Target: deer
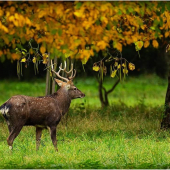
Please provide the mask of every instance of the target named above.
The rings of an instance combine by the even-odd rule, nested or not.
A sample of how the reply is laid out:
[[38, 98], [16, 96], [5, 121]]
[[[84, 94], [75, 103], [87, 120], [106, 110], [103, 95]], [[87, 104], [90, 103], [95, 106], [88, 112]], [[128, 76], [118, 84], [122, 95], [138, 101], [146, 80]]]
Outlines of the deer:
[[[64, 115], [69, 109], [72, 100], [78, 98], [82, 98], [86, 95], [80, 91], [73, 83], [73, 79], [75, 78], [76, 74], [75, 68], [73, 74], [73, 65], [72, 63], [70, 71], [66, 71], [66, 61], [64, 69], [62, 67], [62, 63], [59, 67], [59, 71], [57, 72], [54, 70], [52, 60], [51, 61], [51, 72], [55, 74], [58, 78], [54, 78], [55, 81], [60, 87], [55, 93], [48, 95], [40, 97], [34, 97], [23, 95], [17, 95], [13, 96], [3, 104], [0, 107], [0, 111], [5, 119], [8, 127], [9, 133], [7, 140], [8, 145], [10, 150], [14, 149], [13, 148], [13, 144], [14, 140], [19, 134], [23, 126], [36, 126], [36, 150], [38, 150], [40, 145], [41, 137], [43, 129], [48, 128], [50, 132], [52, 142], [56, 151], [58, 151], [57, 147], [56, 130], [57, 126]], [[67, 76], [61, 76], [60, 73], [62, 70]]]

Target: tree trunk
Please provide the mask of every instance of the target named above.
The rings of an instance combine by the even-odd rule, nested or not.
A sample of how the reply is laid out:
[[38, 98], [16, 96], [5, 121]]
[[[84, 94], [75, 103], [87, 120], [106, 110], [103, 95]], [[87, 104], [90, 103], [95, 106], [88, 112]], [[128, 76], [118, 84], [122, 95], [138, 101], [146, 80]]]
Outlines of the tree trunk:
[[166, 51], [165, 49], [167, 45], [166, 42], [162, 47], [161, 52], [160, 50], [161, 54], [160, 55], [164, 54], [166, 61], [168, 69], [168, 84], [165, 100], [165, 109], [163, 117], [161, 124], [161, 128], [164, 129], [169, 129], [170, 127], [170, 58], [169, 53], [165, 52]]
[[[56, 91], [55, 88], [56, 83], [54, 79], [52, 81], [52, 88], [51, 93], [54, 93]], [[57, 64], [57, 57], [55, 57], [54, 60], [54, 69], [56, 72]], [[56, 64], [55, 65], [55, 63], [56, 63]]]
[[[50, 72], [47, 68], [46, 77], [46, 95], [49, 95], [51, 92], [51, 81]], [[48, 63], [47, 64], [48, 69], [50, 65], [50, 58]]]
[[114, 84], [111, 89], [107, 91], [103, 85], [103, 82], [101, 78], [99, 79], [98, 80], [99, 86], [98, 90], [99, 88], [99, 97], [101, 104], [102, 107], [106, 107], [110, 105], [109, 104], [108, 96], [116, 87], [120, 81], [120, 79], [117, 80]]
[[168, 80], [168, 85], [166, 94], [165, 103], [165, 111], [163, 119], [161, 123], [161, 128], [168, 129], [170, 128], [170, 73], [169, 71]]

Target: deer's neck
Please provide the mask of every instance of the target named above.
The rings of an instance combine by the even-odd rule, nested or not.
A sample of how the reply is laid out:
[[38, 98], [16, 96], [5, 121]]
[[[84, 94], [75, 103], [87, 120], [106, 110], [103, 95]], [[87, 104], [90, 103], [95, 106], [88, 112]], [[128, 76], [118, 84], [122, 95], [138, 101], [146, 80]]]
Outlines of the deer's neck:
[[57, 102], [59, 107], [62, 112], [63, 115], [67, 112], [69, 108], [71, 103], [71, 99], [68, 94], [68, 91], [64, 89], [61, 88], [57, 91], [56, 96]]

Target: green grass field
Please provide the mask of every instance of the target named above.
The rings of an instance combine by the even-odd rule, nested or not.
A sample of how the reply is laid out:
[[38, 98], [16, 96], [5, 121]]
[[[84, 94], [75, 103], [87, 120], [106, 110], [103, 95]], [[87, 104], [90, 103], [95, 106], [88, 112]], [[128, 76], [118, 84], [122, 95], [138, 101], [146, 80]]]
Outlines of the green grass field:
[[[44, 168], [50, 169], [59, 168], [69, 168], [73, 169], [80, 168], [92, 169], [103, 168], [107, 168], [111, 169], [118, 168], [140, 168], [144, 169], [149, 168], [170, 168], [170, 137], [169, 133], [160, 129], [160, 124], [164, 108], [164, 103], [167, 85], [167, 81], [152, 75], [134, 78], [130, 77], [120, 83], [112, 94], [110, 94], [110, 107], [103, 109], [100, 108], [100, 103], [98, 98], [97, 83], [94, 78], [83, 79], [79, 79], [75, 83], [78, 88], [86, 94], [86, 98], [74, 100], [68, 113], [64, 116], [57, 128], [58, 152], [55, 152], [52, 144], [48, 130], [44, 130], [40, 148], [38, 152], [35, 151], [35, 127], [24, 127], [19, 135], [14, 142], [14, 148], [12, 152], [9, 151], [6, 140], [8, 136], [7, 126], [3, 119], [0, 119], [0, 169], [8, 168], [37, 168], [35, 169]], [[43, 96], [45, 89], [45, 85], [42, 79], [37, 82], [23, 82], [4, 80], [0, 82], [0, 105], [13, 95], [20, 94], [35, 96]], [[105, 83], [107, 88], [111, 87], [113, 79], [108, 78]]]

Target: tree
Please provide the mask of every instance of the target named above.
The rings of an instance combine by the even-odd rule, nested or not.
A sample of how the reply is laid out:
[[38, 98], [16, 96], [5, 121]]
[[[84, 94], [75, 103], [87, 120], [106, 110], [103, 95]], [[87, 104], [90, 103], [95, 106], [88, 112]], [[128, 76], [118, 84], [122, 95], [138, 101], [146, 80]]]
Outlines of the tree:
[[1, 2], [0, 16], [1, 18], [0, 26], [1, 32], [0, 36], [1, 38], [1, 51], [0, 53], [1, 57], [4, 55], [13, 60], [20, 59], [20, 56], [15, 53], [16, 46], [20, 47], [32, 38], [40, 45], [40, 52], [42, 53], [49, 52], [52, 56], [62, 57], [66, 57], [70, 56], [72, 58], [81, 59], [84, 64], [90, 57], [94, 55], [94, 52], [98, 52], [105, 49], [110, 46], [110, 42], [112, 41], [112, 46], [122, 52], [122, 46], [129, 44], [135, 44], [137, 50], [140, 50], [143, 46], [147, 48], [151, 42], [155, 48], [159, 45], [156, 39], [163, 39], [169, 36], [169, 6], [170, 6], [168, 2], [30, 2], [32, 1], [24, 2], [11, 2]]
[[[47, 64], [48, 58], [60, 57], [64, 58], [68, 57], [81, 60], [84, 65], [92, 55], [93, 56], [100, 51], [104, 51], [108, 48], [114, 48], [121, 52], [123, 46], [133, 44], [138, 52], [142, 47], [147, 48], [150, 44], [157, 49], [159, 45], [158, 40], [162, 43], [166, 44], [166, 41], [170, 35], [170, 20], [169, 18], [170, 2], [124, 2], [120, 1], [114, 2], [53, 2], [34, 2], [30, 1], [26, 2], [6, 2], [0, 2], [0, 50], [1, 59], [5, 57], [12, 60], [16, 60], [24, 62], [28, 62], [31, 53], [33, 56], [32, 61], [36, 63], [43, 59], [44, 64]], [[29, 51], [24, 51], [23, 45], [33, 39], [39, 46], [37, 55], [37, 51], [30, 47]], [[19, 50], [22, 55], [16, 54], [16, 47]], [[50, 55], [45, 55], [46, 53], [50, 53]]]

